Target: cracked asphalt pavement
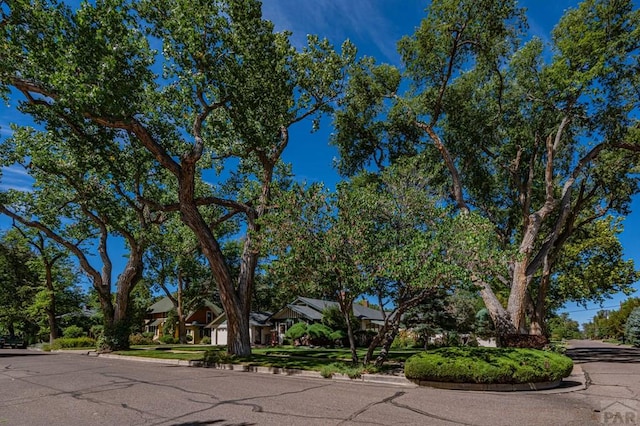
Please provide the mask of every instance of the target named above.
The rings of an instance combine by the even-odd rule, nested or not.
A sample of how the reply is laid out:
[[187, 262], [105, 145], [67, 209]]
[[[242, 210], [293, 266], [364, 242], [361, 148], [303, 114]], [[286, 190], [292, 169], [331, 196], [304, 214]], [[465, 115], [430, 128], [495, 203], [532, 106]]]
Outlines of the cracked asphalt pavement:
[[640, 350], [617, 348], [610, 345], [601, 347], [581, 346], [582, 342], [574, 342], [575, 357], [591, 380], [591, 386], [585, 390], [561, 393], [553, 392], [475, 392], [348, 382], [322, 379], [176, 366], [58, 353], [52, 354], [27, 350], [0, 349], [0, 425], [172, 425], [177, 426], [204, 425], [417, 425], [597, 425], [603, 422], [611, 403], [623, 403], [623, 407], [635, 407], [640, 391]]

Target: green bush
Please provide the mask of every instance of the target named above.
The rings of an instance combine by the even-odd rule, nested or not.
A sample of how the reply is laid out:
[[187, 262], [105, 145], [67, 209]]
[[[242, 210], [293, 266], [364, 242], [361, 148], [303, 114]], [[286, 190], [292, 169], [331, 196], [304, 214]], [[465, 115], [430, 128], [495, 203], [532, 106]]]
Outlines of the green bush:
[[173, 336], [168, 335], [164, 335], [157, 339], [161, 342], [159, 343], [168, 344], [175, 344], [179, 342], [179, 340], [178, 339], [173, 337]]
[[417, 354], [408, 359], [405, 364], [405, 374], [408, 379], [418, 380], [463, 383], [511, 384], [554, 381], [559, 380], [570, 375], [574, 364], [570, 358], [553, 352], [530, 349], [506, 348], [447, 347]]
[[227, 364], [232, 363], [236, 361], [236, 357], [227, 353], [226, 350], [207, 350], [203, 357], [203, 362], [207, 365], [223, 364]]
[[330, 328], [320, 323], [310, 324], [307, 330], [307, 332], [310, 338], [310, 343], [316, 345], [327, 345], [331, 343], [331, 334], [334, 332]]
[[298, 322], [290, 327], [285, 334], [286, 338], [292, 341], [301, 338], [307, 334], [307, 329], [308, 327], [306, 323], [302, 322]]
[[633, 310], [628, 317], [625, 326], [625, 338], [627, 343], [631, 344], [636, 347], [640, 347], [640, 307]]
[[349, 367], [344, 364], [338, 363], [332, 363], [322, 366], [319, 371], [320, 375], [325, 378], [332, 378], [334, 374], [339, 373], [343, 374], [352, 379], [356, 379], [361, 377], [364, 371], [364, 366], [353, 367]]
[[129, 336], [129, 344], [132, 345], [152, 345], [153, 343], [153, 339], [148, 337], [144, 336], [145, 335], [140, 333], [136, 333]]
[[329, 337], [333, 342], [339, 342], [339, 343], [344, 345], [345, 343], [344, 342], [347, 338], [348, 337], [346, 332], [342, 330], [336, 330], [331, 333]]
[[310, 325], [307, 329], [307, 332], [311, 338], [329, 338], [333, 331], [328, 327], [320, 323], [315, 323]]
[[206, 345], [211, 344], [211, 338], [207, 336], [206, 336], [202, 338], [200, 343]]
[[319, 374], [324, 378], [332, 378], [334, 374], [338, 372], [339, 370], [335, 365], [331, 364], [327, 365], [323, 365], [320, 369]]
[[84, 330], [80, 327], [75, 325], [71, 325], [63, 330], [63, 337], [68, 338], [74, 338], [83, 337], [85, 334]]
[[103, 335], [104, 333], [104, 326], [102, 325], [93, 325], [90, 329], [90, 335], [97, 339], [99, 337]]
[[410, 348], [415, 346], [416, 342], [415, 338], [413, 334], [406, 330], [400, 330], [394, 339], [391, 345], [391, 349], [405, 349]]
[[94, 348], [96, 344], [95, 340], [88, 337], [84, 336], [74, 338], [64, 337], [56, 339], [53, 342], [50, 346], [50, 350], [54, 350], [74, 348]]

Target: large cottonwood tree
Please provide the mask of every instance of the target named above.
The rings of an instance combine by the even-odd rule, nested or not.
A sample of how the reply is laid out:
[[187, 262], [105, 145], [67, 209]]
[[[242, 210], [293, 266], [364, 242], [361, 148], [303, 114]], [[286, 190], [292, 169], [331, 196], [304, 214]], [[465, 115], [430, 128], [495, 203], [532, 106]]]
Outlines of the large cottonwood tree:
[[[2, 1], [0, 68], [0, 91], [13, 98], [20, 92], [24, 103], [38, 104], [38, 111], [29, 110], [38, 120], [47, 121], [51, 115], [85, 121], [112, 131], [123, 146], [142, 148], [175, 178], [172, 184], [178, 195], [173, 202], [145, 199], [154, 209], [179, 211], [183, 222], [195, 233], [216, 282], [229, 324], [229, 353], [248, 356], [250, 349], [248, 318], [255, 272], [260, 254], [255, 246], [254, 235], [260, 230], [257, 220], [270, 207], [271, 189], [279, 170], [281, 154], [289, 143], [290, 126], [329, 111], [340, 95], [347, 66], [353, 61], [355, 49], [346, 43], [340, 55], [328, 42], [310, 36], [306, 48], [293, 49], [286, 33], [275, 33], [271, 23], [262, 19], [260, 3], [254, 0], [174, 1], [159, 0], [134, 2], [107, 0], [81, 4], [77, 11], [54, 1]], [[236, 274], [230, 269], [216, 234], [217, 225], [233, 217], [242, 217], [244, 236], [240, 267]], [[199, 208], [214, 204], [224, 210], [216, 220], [206, 221]], [[210, 191], [199, 193], [205, 169]]]
[[[104, 132], [98, 127], [77, 121], [77, 117], [65, 117], [64, 124], [54, 116], [47, 121], [46, 129], [40, 131], [30, 128], [17, 128], [13, 135], [0, 143], [1, 156], [0, 163], [6, 166], [19, 167], [34, 180], [32, 191], [9, 190], [1, 192], [0, 213], [9, 217], [21, 226], [31, 228], [75, 257], [80, 267], [89, 279], [98, 296], [104, 320], [104, 342], [101, 349], [110, 350], [127, 348], [130, 329], [129, 314], [131, 292], [141, 279], [143, 270], [143, 255], [148, 245], [150, 227], [163, 219], [161, 215], [151, 213], [139, 199], [158, 192], [159, 171], [154, 169], [149, 157], [121, 147], [110, 130]], [[114, 282], [114, 255], [126, 254], [126, 261]], [[123, 253], [117, 253], [109, 247], [115, 243], [113, 237], [121, 238], [124, 244]], [[24, 107], [34, 109], [35, 114], [41, 107], [37, 102]], [[87, 153], [85, 147], [92, 144], [100, 146]]]
[[[638, 192], [637, 174], [640, 146], [638, 115], [640, 84], [640, 11], [634, 9], [631, 1], [588, 0], [568, 11], [554, 29], [548, 46], [535, 37], [522, 45], [521, 38], [525, 36], [523, 10], [518, 9], [515, 1], [433, 0], [427, 16], [413, 34], [399, 41], [404, 73], [390, 66], [370, 63], [353, 76], [345, 109], [337, 116], [335, 144], [341, 149], [342, 172], [351, 173], [372, 162], [381, 166], [404, 155], [420, 155], [426, 169], [444, 166], [440, 181], [449, 189], [450, 201], [463, 214], [474, 210], [493, 222], [496, 234], [506, 247], [516, 247], [516, 251], [496, 277], [509, 292], [507, 307], [496, 296], [496, 287], [478, 276], [475, 280], [500, 334], [527, 332], [527, 312], [531, 310], [527, 290], [552, 276], [554, 268], [553, 258], [570, 235], [610, 213], [627, 214], [631, 196]], [[539, 318], [531, 315], [531, 331], [540, 333]], [[483, 265], [468, 263], [468, 268], [477, 269]], [[536, 274], [543, 275], [534, 284]]]

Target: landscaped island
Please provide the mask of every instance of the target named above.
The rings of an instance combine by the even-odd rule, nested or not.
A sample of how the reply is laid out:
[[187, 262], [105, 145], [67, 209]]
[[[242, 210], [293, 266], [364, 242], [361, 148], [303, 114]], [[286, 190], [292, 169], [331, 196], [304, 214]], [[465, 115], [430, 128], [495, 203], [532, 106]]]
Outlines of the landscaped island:
[[[433, 386], [466, 389], [492, 389], [490, 385], [497, 385], [494, 390], [515, 390], [527, 388], [537, 389], [557, 386], [563, 378], [567, 377], [572, 373], [573, 365], [572, 359], [560, 354], [542, 350], [515, 348], [448, 347], [416, 354], [407, 360], [404, 367], [405, 377], [420, 384]], [[531, 385], [524, 387], [499, 385]], [[460, 386], [460, 384], [468, 384], [480, 386]], [[447, 386], [438, 386], [445, 382]]]

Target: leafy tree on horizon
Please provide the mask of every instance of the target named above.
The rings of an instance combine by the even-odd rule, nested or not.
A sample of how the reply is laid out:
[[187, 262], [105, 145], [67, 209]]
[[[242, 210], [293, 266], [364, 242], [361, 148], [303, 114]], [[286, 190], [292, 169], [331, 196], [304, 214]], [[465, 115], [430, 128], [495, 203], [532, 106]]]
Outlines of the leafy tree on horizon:
[[627, 342], [632, 345], [636, 347], [640, 347], [640, 307], [637, 307], [630, 313], [626, 322], [625, 327], [625, 337]]
[[28, 245], [23, 241], [12, 239], [7, 240], [5, 234], [0, 241], [0, 334], [15, 335], [19, 332], [28, 336], [34, 331], [30, 319], [27, 315], [28, 307], [33, 303], [40, 280], [38, 273], [32, 266], [35, 256], [29, 249]]
[[[39, 131], [29, 127], [15, 128], [13, 135], [0, 143], [2, 150], [1, 162], [6, 166], [19, 167], [34, 180], [32, 191], [7, 190], [2, 193], [0, 212], [25, 227], [38, 231], [74, 256], [98, 295], [104, 322], [104, 339], [101, 350], [127, 349], [130, 326], [128, 312], [131, 292], [143, 277], [143, 255], [149, 243], [148, 232], [163, 217], [151, 212], [140, 200], [151, 193], [165, 192], [157, 182], [162, 176], [148, 156], [131, 149], [122, 149], [112, 132], [83, 121], [77, 117], [53, 116], [48, 119], [45, 129]], [[114, 236], [124, 240], [126, 263], [121, 273], [113, 280], [113, 258], [115, 254], [110, 248]], [[42, 107], [36, 101], [23, 107], [37, 115]], [[87, 143], [103, 144], [89, 154], [83, 149]]]
[[[388, 65], [377, 65], [373, 59], [353, 71], [343, 109], [336, 115], [334, 143], [340, 150], [341, 172], [350, 175], [370, 166], [382, 167], [408, 155], [419, 159], [427, 170], [440, 172], [438, 181], [448, 194], [447, 202], [464, 215], [473, 212], [489, 220], [506, 253], [514, 253], [505, 261], [490, 258], [485, 262], [466, 262], [500, 336], [517, 333], [542, 333], [544, 318], [534, 312], [545, 312], [545, 287], [561, 268], [559, 252], [570, 238], [577, 247], [580, 230], [611, 214], [618, 216], [628, 214], [631, 197], [638, 192], [638, 155], [640, 151], [638, 119], [640, 80], [639, 12], [630, 1], [587, 0], [566, 12], [554, 29], [548, 46], [535, 37], [523, 44], [525, 11], [517, 7], [516, 1], [482, 2], [471, 0], [433, 0], [426, 16], [413, 35], [403, 38], [398, 45], [404, 71]], [[488, 278], [481, 271], [499, 261], [502, 270]], [[508, 290], [506, 305], [501, 302], [498, 292]], [[533, 297], [542, 296], [535, 307]]]
[[28, 308], [28, 314], [37, 321], [37, 317], [43, 313], [45, 314], [47, 326], [49, 333], [49, 343], [52, 344], [55, 339], [59, 337], [59, 330], [58, 317], [71, 312], [80, 308], [80, 302], [82, 298], [79, 294], [79, 289], [77, 285], [78, 275], [76, 268], [70, 261], [70, 252], [62, 250], [42, 233], [30, 228], [23, 230], [15, 223], [12, 229], [17, 231], [16, 238], [22, 238], [31, 248], [37, 258], [32, 263], [35, 270], [39, 272], [40, 280], [33, 305]]
[[180, 343], [187, 343], [186, 325], [185, 321], [188, 314], [206, 300], [218, 302], [211, 297], [214, 293], [214, 284], [211, 279], [211, 275], [193, 234], [175, 215], [167, 219], [157, 230], [145, 258], [147, 266], [145, 276], [145, 281], [152, 290], [159, 291], [171, 300], [175, 310], [178, 324], [177, 335]]
[[[370, 283], [360, 269], [360, 258], [370, 253], [371, 247], [365, 242], [368, 234], [364, 227], [364, 222], [355, 209], [349, 208], [350, 196], [354, 195], [344, 183], [335, 193], [330, 193], [321, 185], [313, 185], [308, 188], [297, 186], [290, 190], [279, 194], [276, 198], [281, 208], [265, 217], [264, 224], [267, 231], [262, 242], [265, 250], [275, 257], [267, 266], [268, 273], [274, 280], [287, 286], [293, 294], [314, 294], [323, 298], [337, 301], [346, 328], [353, 364], [358, 362], [355, 335], [355, 325], [352, 321], [354, 301], [368, 291]], [[295, 283], [295, 290], [288, 283]]]
[[[222, 0], [203, 2], [156, 0], [133, 2], [110, 0], [82, 3], [76, 11], [58, 2], [10, 0], [2, 4], [0, 67], [0, 93], [15, 100], [21, 95], [20, 108], [44, 124], [56, 120], [60, 127], [73, 131], [79, 123], [110, 135], [120, 148], [151, 156], [158, 166], [172, 178], [161, 182], [177, 194], [172, 201], [142, 193], [138, 199], [149, 210], [180, 213], [181, 220], [194, 232], [219, 291], [229, 326], [228, 353], [243, 356], [250, 355], [249, 314], [257, 265], [261, 254], [253, 240], [260, 231], [259, 220], [271, 206], [271, 191], [275, 185], [287, 185], [288, 169], [281, 162], [281, 155], [290, 142], [289, 129], [293, 124], [309, 120], [311, 128], [316, 128], [322, 115], [330, 112], [341, 96], [346, 70], [355, 59], [355, 47], [345, 42], [340, 54], [325, 40], [309, 35], [307, 46], [299, 50], [291, 46], [288, 33], [275, 33], [273, 23], [263, 20], [258, 0]], [[243, 233], [240, 268], [235, 275], [216, 232], [220, 224], [235, 218], [241, 220]], [[108, 141], [91, 139], [77, 149], [98, 151]], [[201, 210], [206, 206], [218, 206], [220, 214], [211, 221]]]

